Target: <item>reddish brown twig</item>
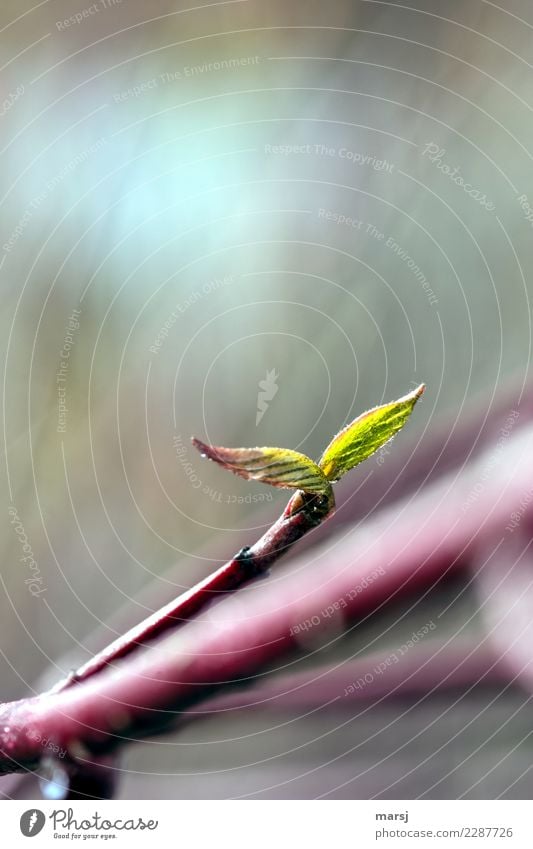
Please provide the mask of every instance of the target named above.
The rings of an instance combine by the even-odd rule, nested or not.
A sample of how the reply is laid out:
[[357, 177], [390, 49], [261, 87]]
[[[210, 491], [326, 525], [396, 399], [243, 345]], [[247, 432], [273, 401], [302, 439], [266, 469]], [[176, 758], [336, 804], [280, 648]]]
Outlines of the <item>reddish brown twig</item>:
[[[323, 521], [331, 512], [329, 505], [320, 497], [296, 493], [290, 500], [283, 514], [265, 534], [251, 547], [244, 548], [232, 559], [206, 578], [134, 627], [114, 641], [53, 688], [50, 692], [57, 693], [85, 680], [98, 673], [107, 666], [128, 655], [136, 649], [193, 617], [218, 597], [234, 591], [263, 573], [300, 538]], [[304, 505], [296, 512], [292, 512], [291, 506], [297, 498]]]
[[[527, 460], [531, 429], [526, 428], [509, 439], [503, 451], [490, 464], [490, 475], [484, 476], [487, 455], [458, 477], [451, 476], [372, 519], [360, 530], [337, 542], [332, 553], [327, 546], [294, 567], [306, 567], [304, 582], [299, 570], [277, 583], [248, 591], [244, 613], [235, 596], [220, 603], [215, 618], [189, 621], [184, 627], [74, 687], [59, 692], [4, 705], [0, 710], [0, 773], [36, 766], [43, 753], [41, 740], [53, 741], [79, 763], [109, 753], [132, 739], [168, 729], [189, 707], [233, 684], [250, 683], [257, 674], [292, 651], [313, 650], [365, 616], [402, 594], [429, 587], [451, 569], [467, 562], [473, 552], [499, 539], [517, 502], [531, 481], [531, 465]], [[320, 612], [342, 598], [347, 601], [335, 618], [322, 617]], [[375, 569], [383, 566], [383, 573], [360, 593], [354, 590]], [[298, 631], [297, 625], [317, 614], [319, 622], [309, 631]], [[476, 489], [476, 482], [483, 479], [483, 487]], [[303, 530], [299, 520], [292, 528]]]
[[368, 410], [343, 428], [330, 442], [317, 465], [307, 456], [289, 449], [269, 448], [227, 448], [210, 446], [193, 437], [193, 444], [202, 454], [242, 477], [262, 481], [274, 486], [296, 490], [281, 517], [253, 547], [245, 547], [230, 561], [202, 582], [130, 630], [53, 688], [52, 693], [58, 693], [97, 674], [110, 664], [132, 653], [135, 649], [195, 615], [217, 595], [233, 591], [263, 572], [309, 530], [315, 527], [334, 511], [335, 501], [331, 483], [337, 481], [348, 471], [373, 454], [402, 428], [411, 414], [415, 404], [425, 391], [425, 384], [397, 400]]

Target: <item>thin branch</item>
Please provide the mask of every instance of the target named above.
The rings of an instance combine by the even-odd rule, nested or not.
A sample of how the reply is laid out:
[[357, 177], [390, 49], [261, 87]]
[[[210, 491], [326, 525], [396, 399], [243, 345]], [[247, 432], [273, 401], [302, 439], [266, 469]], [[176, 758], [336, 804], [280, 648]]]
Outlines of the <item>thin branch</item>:
[[[431, 430], [426, 429], [422, 437], [405, 434], [400, 445], [386, 455], [386, 462], [378, 461], [378, 475], [375, 469], [365, 473], [361, 484], [361, 476], [350, 476], [347, 480], [348, 486], [338, 485], [343, 496], [340, 508], [321, 527], [320, 540], [345, 532], [348, 523], [352, 526], [399, 499], [405, 499], [408, 494], [422, 485], [427, 486], [454, 470], [458, 471], [484, 449], [497, 442], [511, 411], [519, 410], [519, 422], [533, 420], [533, 392], [524, 393], [523, 378], [499, 389], [495, 400], [485, 393], [469, 400], [469, 406], [459, 419], [445, 417], [432, 423]], [[161, 582], [145, 584], [134, 600], [137, 606], [146, 610], [157, 610], [167, 604], [168, 585], [181, 583], [183, 562], [179, 559], [163, 573]], [[86, 637], [84, 644], [88, 652], [99, 652], [109, 638], [110, 629], [116, 634], [131, 628], [136, 619], [130, 599], [109, 616], [106, 627], [102, 624]], [[200, 548], [198, 552], [204, 558], [228, 558], [232, 553], [224, 540], [218, 537]], [[79, 662], [78, 649], [70, 648], [57, 662], [57, 669], [67, 669]], [[316, 544], [316, 535], [308, 535], [300, 541], [300, 551], [305, 551]], [[40, 678], [40, 690], [49, 688], [53, 672], [49, 668]], [[256, 524], [263, 524], [268, 521], [269, 508], [258, 509]]]
[[[500, 539], [511, 514], [531, 481], [530, 448], [533, 432], [529, 426], [512, 435], [498, 452], [490, 451], [458, 475], [452, 475], [370, 519], [360, 530], [353, 530], [345, 538], [323, 546], [296, 562], [281, 580], [246, 590], [246, 604], [242, 604], [240, 594], [222, 600], [209, 618], [197, 619], [75, 686], [62, 691], [4, 705], [0, 709], [0, 773], [35, 767], [43, 754], [43, 740], [54, 742], [79, 764], [110, 753], [131, 740], [168, 730], [186, 710], [231, 686], [250, 684], [280, 658], [286, 663], [303, 652], [315, 652], [349, 627], [397, 597], [430, 587], [452, 569], [464, 568], [478, 547]], [[302, 519], [290, 524], [296, 539], [302, 530]], [[381, 568], [377, 578], [360, 590], [367, 578]], [[321, 613], [336, 603], [335, 616], [329, 617]], [[297, 628], [310, 619], [311, 629]]]
[[[290, 500], [283, 514], [253, 546], [244, 548], [232, 559], [206, 578], [118, 638], [65, 679], [53, 687], [50, 693], [57, 693], [82, 682], [101, 671], [107, 666], [128, 655], [141, 646], [190, 619], [221, 595], [232, 592], [266, 572], [270, 566], [291, 548], [304, 534], [316, 527], [332, 512], [330, 504], [321, 497], [296, 493]], [[303, 504], [297, 512], [292, 512], [291, 507], [296, 499]]]

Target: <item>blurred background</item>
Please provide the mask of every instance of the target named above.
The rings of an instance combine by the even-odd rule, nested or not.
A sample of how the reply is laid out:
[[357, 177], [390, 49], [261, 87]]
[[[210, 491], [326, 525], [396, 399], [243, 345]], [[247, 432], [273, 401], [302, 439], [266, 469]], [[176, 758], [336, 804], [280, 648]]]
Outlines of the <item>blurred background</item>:
[[[280, 513], [287, 495], [232, 477], [192, 452], [190, 435], [221, 445], [283, 445], [317, 457], [336, 430], [368, 407], [400, 396], [424, 380], [428, 388], [405, 433], [339, 491], [350, 502], [325, 534], [331, 537], [420, 485], [450, 444], [448, 466], [467, 466], [473, 450], [513, 427], [528, 391], [531, 351], [533, 185], [532, 8], [525, 0], [444, 2], [226, 0], [191, 7], [179, 1], [101, 0], [95, 3], [3, 1], [1, 10], [0, 205], [1, 346], [3, 373], [0, 680], [5, 701], [36, 692], [249, 542]], [[329, 797], [531, 797], [530, 689], [510, 676], [474, 688], [438, 689], [419, 706], [419, 694], [404, 696], [355, 719], [360, 706], [260, 702], [252, 709], [207, 718], [159, 741], [130, 747], [119, 762], [119, 795], [130, 798]], [[472, 571], [457, 571], [410, 599], [388, 605], [361, 628], [338, 634], [322, 655], [295, 662], [294, 675], [317, 664], [337, 664], [382, 645], [386, 654], [432, 620], [431, 640], [444, 642], [459, 631], [475, 643], [486, 628]], [[6, 795], [37, 793], [31, 779]], [[283, 583], [284, 564], [272, 579]]]

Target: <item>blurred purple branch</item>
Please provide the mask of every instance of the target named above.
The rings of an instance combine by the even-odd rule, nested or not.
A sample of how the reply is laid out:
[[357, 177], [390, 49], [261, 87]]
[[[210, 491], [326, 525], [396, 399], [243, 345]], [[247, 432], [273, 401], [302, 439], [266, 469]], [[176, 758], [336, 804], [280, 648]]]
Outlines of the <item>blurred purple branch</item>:
[[[375, 706], [386, 699], [401, 696], [426, 696], [437, 690], [470, 688], [477, 685], [508, 684], [511, 678], [508, 660], [497, 654], [490, 642], [461, 638], [447, 642], [431, 639], [403, 653], [394, 650], [374, 652], [363, 657], [273, 678], [258, 684], [248, 693], [224, 693], [210, 701], [208, 707], [192, 707], [186, 717], [197, 719], [231, 711], [258, 708], [287, 712], [310, 711], [324, 707], [340, 709], [353, 708], [354, 702]], [[398, 662], [390, 663], [391, 657], [398, 658]]]
[[[112, 751], [130, 740], [169, 729], [193, 706], [231, 686], [250, 684], [255, 676], [265, 673], [273, 662], [316, 649], [402, 594], [428, 589], [450, 571], [464, 566], [476, 553], [500, 542], [516, 505], [530, 487], [532, 429], [528, 426], [513, 429], [503, 442], [481, 453], [476, 461], [373, 516], [360, 528], [352, 529], [297, 559], [286, 573], [259, 588], [254, 585], [219, 602], [206, 617], [200, 617], [72, 688], [4, 705], [0, 710], [0, 770], [7, 772], [35, 766], [43, 753], [37, 739], [53, 740], [79, 764]], [[336, 615], [325, 617], [321, 613], [333, 605]], [[299, 624], [317, 621], [311, 628], [300, 629]], [[368, 576], [377, 575], [369, 584]]]
[[[311, 549], [317, 542], [345, 532], [346, 525], [368, 520], [370, 514], [399, 500], [405, 500], [407, 495], [422, 485], [426, 486], [454, 470], [458, 472], [468, 463], [475, 462], [476, 455], [497, 442], [509, 414], [515, 409], [520, 411], [519, 423], [533, 419], [533, 393], [523, 394], [523, 386], [516, 384], [510, 388], [499, 389], [497, 398], [480, 397], [469, 401], [469, 407], [455, 420], [432, 421], [431, 432], [426, 428], [423, 434], [413, 439], [406, 430], [401, 441], [376, 470], [372, 460], [361, 468], [361, 474], [353, 473], [336, 487], [336, 492], [341, 493], [342, 499], [335, 514], [299, 542], [300, 553]], [[60, 669], [68, 669], [79, 663], [79, 648], [90, 654], [100, 653], [108, 644], [110, 635], [122, 634], [127, 630], [136, 629], [135, 618], [138, 611], [155, 611], [166, 606], [170, 588], [183, 586], [183, 572], [190, 566], [181, 559], [156, 581], [148, 583], [140, 592], [132, 605], [131, 599], [111, 617], [107, 623], [97, 628], [85, 638], [82, 646], [68, 652], [57, 664]], [[203, 560], [223, 562], [231, 557], [234, 548], [233, 537], [218, 536], [205, 543], [197, 553]], [[271, 507], [255, 510], [255, 525], [269, 525], [271, 521]], [[50, 685], [52, 671], [48, 669], [43, 677], [42, 689]]]

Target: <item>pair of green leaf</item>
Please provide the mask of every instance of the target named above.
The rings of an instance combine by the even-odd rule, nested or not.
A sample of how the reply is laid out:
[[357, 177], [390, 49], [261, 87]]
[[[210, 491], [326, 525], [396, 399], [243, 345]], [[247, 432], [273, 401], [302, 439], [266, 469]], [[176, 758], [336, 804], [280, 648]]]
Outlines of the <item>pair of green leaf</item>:
[[193, 437], [193, 444], [202, 454], [243, 478], [260, 481], [277, 487], [301, 490], [307, 493], [326, 496], [333, 505], [332, 482], [339, 480], [345, 473], [369, 457], [392, 438], [404, 425], [425, 388], [423, 384], [415, 390], [396, 401], [376, 407], [362, 414], [338, 433], [329, 444], [317, 464], [302, 453], [293, 450], [273, 447], [239, 448], [229, 448], [210, 446]]

